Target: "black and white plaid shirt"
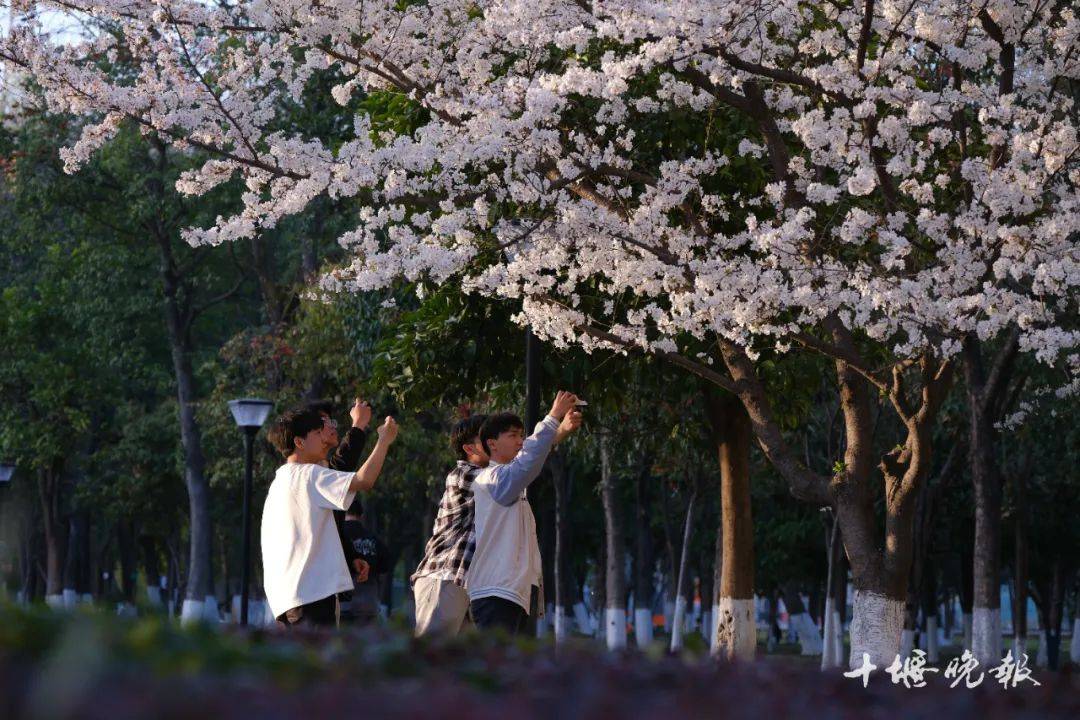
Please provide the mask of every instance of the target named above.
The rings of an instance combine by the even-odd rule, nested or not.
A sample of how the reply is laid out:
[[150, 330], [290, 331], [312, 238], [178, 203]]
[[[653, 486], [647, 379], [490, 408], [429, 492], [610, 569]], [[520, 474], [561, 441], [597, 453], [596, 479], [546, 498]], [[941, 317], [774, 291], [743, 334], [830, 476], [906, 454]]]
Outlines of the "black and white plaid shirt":
[[456, 467], [447, 475], [444, 492], [440, 502], [431, 538], [426, 546], [423, 559], [410, 580], [414, 582], [421, 577], [429, 577], [452, 582], [464, 588], [466, 574], [475, 550], [475, 535], [473, 482], [482, 468], [465, 461], [458, 461]]

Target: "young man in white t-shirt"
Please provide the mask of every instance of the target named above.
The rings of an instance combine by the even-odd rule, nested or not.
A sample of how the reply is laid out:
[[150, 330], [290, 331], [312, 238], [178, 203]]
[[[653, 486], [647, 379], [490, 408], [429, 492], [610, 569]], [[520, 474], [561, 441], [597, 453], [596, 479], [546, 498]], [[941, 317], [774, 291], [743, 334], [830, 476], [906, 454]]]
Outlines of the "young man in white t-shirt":
[[480, 429], [480, 440], [491, 461], [473, 481], [475, 540], [475, 549], [466, 579], [473, 621], [481, 629], [501, 628], [512, 635], [523, 632], [542, 607], [542, 571], [534, 518], [525, 490], [538, 477], [552, 446], [580, 427], [582, 418], [575, 408], [579, 399], [572, 393], [560, 391], [547, 415], [528, 438], [524, 438], [524, 426], [520, 419], [509, 413], [498, 413], [488, 417]]
[[337, 624], [337, 593], [353, 589], [352, 577], [343, 552], [333, 512], [348, 509], [358, 491], [371, 489], [380, 473], [389, 447], [397, 436], [398, 428], [391, 416], [377, 429], [378, 439], [366, 462], [355, 473], [336, 471], [324, 466], [328, 448], [323, 431], [324, 419], [318, 411], [309, 409], [289, 412], [278, 419], [270, 438], [286, 458], [286, 463], [279, 468], [268, 491], [263, 511], [261, 530], [264, 585], [268, 604], [275, 618], [286, 627], [301, 625], [331, 627]]

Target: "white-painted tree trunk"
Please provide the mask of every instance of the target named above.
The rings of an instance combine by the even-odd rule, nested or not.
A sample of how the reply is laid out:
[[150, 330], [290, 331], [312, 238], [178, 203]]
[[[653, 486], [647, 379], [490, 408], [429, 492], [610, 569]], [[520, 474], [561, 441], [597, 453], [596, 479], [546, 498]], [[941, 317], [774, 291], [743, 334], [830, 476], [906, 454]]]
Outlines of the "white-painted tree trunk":
[[834, 647], [835, 649], [833, 668], [840, 668], [845, 666], [845, 658], [843, 638], [844, 638], [843, 617], [840, 611], [836, 609], [833, 614]]
[[1002, 647], [1001, 613], [999, 608], [973, 607], [972, 623], [971, 652], [981, 665], [997, 666], [1003, 656]]
[[558, 644], [564, 643], [571, 635], [571, 625], [573, 621], [572, 616], [567, 615], [565, 606], [558, 606], [555, 608], [554, 625], [555, 642]]
[[915, 646], [914, 641], [914, 631], [910, 629], [904, 628], [901, 633], [901, 638], [900, 643], [899, 654], [902, 660], [910, 657]]
[[927, 618], [926, 624], [927, 630], [926, 634], [927, 638], [926, 642], [927, 648], [927, 660], [931, 663], [936, 663], [940, 661], [939, 640], [939, 634], [937, 616]]
[[754, 661], [756, 646], [756, 627], [754, 617], [754, 599], [739, 599], [720, 596], [716, 616], [718, 620], [715, 634], [716, 642], [712, 643], [714, 655], [725, 655], [730, 659], [746, 662]]
[[637, 647], [642, 648], [648, 647], [652, 643], [653, 637], [653, 626], [651, 609], [638, 607], [635, 611], [635, 638]]
[[152, 605], [159, 606], [162, 604], [161, 589], [155, 586], [148, 586], [146, 590], [147, 601]]
[[820, 655], [823, 650], [822, 638], [819, 629], [808, 612], [804, 612], [790, 619], [794, 626], [801, 648], [801, 654], [805, 656]]
[[62, 592], [63, 606], [68, 609], [74, 608], [78, 604], [79, 595], [74, 588], [64, 588]]
[[138, 616], [137, 608], [132, 604], [125, 602], [119, 602], [115, 613], [118, 617], [135, 618]]
[[83, 593], [79, 598], [79, 602], [83, 604], [93, 604], [93, 595], [89, 593]]
[[836, 646], [835, 639], [834, 622], [833, 597], [827, 597], [825, 603], [825, 613], [823, 632], [823, 647], [820, 667], [823, 671], [834, 667], [835, 658], [839, 655], [839, 650]]
[[1035, 665], [1039, 667], [1048, 667], [1048, 651], [1045, 630], [1039, 630], [1039, 642], [1036, 654]]
[[709, 633], [710, 628], [713, 627], [712, 620], [714, 613], [713, 609], [708, 609], [701, 613], [699, 624], [692, 624], [684, 626], [684, 633], [696, 629], [702, 637], [711, 642], [711, 637]]
[[964, 649], [971, 650], [972, 646], [973, 632], [973, 616], [969, 613], [962, 613], [962, 620], [963, 631], [962, 640], [962, 648]]
[[675, 602], [665, 596], [664, 603], [664, 629], [666, 633], [671, 634], [673, 625], [675, 606]]
[[1021, 638], [1014, 635], [1011, 643], [1012, 653], [1014, 658], [1019, 659], [1027, 652], [1026, 647], [1026, 638]]
[[596, 633], [593, 626], [594, 622], [583, 602], [578, 602], [573, 605], [574, 618], [579, 632], [586, 635], [592, 635]]
[[189, 625], [197, 623], [204, 620], [204, 602], [199, 600], [189, 599], [184, 599], [181, 611], [180, 621], [182, 625]]
[[1070, 646], [1070, 659], [1073, 664], [1080, 664], [1080, 615], [1077, 615], [1074, 619], [1072, 636]]
[[207, 595], [205, 598], [203, 608], [204, 616], [204, 620], [211, 623], [219, 623], [221, 620], [217, 601], [215, 596], [211, 595]]
[[53, 609], [64, 609], [65, 605], [65, 602], [63, 594], [54, 594], [45, 596], [45, 601], [47, 606]]
[[548, 630], [548, 622], [549, 614], [546, 613], [536, 619], [536, 628], [535, 626], [536, 637], [541, 639], [547, 636]]
[[672, 652], [676, 652], [682, 649], [683, 643], [684, 625], [686, 616], [686, 598], [680, 595], [676, 600], [673, 613], [670, 648]]
[[627, 643], [626, 632], [626, 610], [623, 608], [606, 608], [605, 613], [605, 635], [607, 648], [610, 650], [617, 650], [625, 648]]
[[855, 589], [853, 601], [853, 617], [850, 629], [850, 645], [849, 668], [854, 669], [862, 666], [864, 654], [868, 656], [871, 662], [881, 668], [887, 667], [898, 655], [904, 615], [904, 602], [877, 594]]
[[707, 630], [708, 633], [706, 637], [709, 643], [710, 653], [716, 654], [718, 647], [718, 624], [720, 616], [720, 609], [718, 605], [714, 605], [710, 611], [707, 626], [703, 626], [703, 634]]

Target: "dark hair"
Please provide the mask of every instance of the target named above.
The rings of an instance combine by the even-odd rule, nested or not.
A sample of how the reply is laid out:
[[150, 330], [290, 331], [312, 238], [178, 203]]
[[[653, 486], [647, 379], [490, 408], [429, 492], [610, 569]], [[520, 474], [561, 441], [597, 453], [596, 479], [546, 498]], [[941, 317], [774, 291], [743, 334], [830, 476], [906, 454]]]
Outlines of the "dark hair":
[[269, 433], [269, 439], [286, 458], [295, 452], [295, 438], [303, 437], [315, 430], [322, 428], [324, 424], [323, 417], [319, 411], [308, 408], [287, 411], [276, 420], [273, 427]]
[[328, 401], [318, 400], [307, 403], [304, 409], [327, 415], [328, 417], [332, 417], [334, 412], [334, 404]]
[[470, 416], [458, 421], [453, 427], [450, 434], [450, 446], [459, 460], [468, 460], [462, 445], [469, 443], [480, 434], [481, 428], [488, 416], [480, 414]]
[[512, 429], [520, 429], [524, 431], [524, 422], [516, 415], [509, 412], [500, 412], [488, 416], [481, 426], [480, 433], [480, 438], [485, 452], [489, 454], [488, 441], [495, 439], [500, 435], [505, 432]]

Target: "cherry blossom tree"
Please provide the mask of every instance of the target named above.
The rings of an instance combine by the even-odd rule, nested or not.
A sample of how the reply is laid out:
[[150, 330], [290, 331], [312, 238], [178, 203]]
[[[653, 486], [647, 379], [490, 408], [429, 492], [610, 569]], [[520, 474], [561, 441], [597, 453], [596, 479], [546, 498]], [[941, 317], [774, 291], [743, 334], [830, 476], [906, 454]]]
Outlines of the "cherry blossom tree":
[[[987, 342], [1012, 332], [1017, 350], [1075, 373], [1077, 333], [1061, 320], [1076, 314], [1078, 198], [1076, 79], [1080, 22], [1068, 1], [877, 0], [804, 3], [793, 0], [611, 0], [367, 2], [276, 0], [206, 4], [189, 0], [50, 0], [18, 5], [22, 18], [0, 49], [7, 66], [33, 75], [56, 109], [87, 117], [82, 137], [63, 156], [73, 172], [126, 121], [212, 156], [177, 185], [194, 196], [234, 179], [247, 185], [241, 208], [209, 227], [189, 229], [189, 243], [214, 244], [256, 236], [323, 195], [355, 200], [355, 227], [338, 238], [354, 260], [322, 280], [325, 290], [365, 291], [405, 279], [460, 284], [469, 291], [520, 302], [520, 321], [549, 342], [656, 354], [740, 398], [762, 451], [802, 500], [834, 506], [855, 582], [852, 660], [888, 664], [898, 648], [911, 552], [913, 500], [931, 465], [931, 428], [967, 341]], [[843, 461], [832, 468], [806, 468], [782, 434], [759, 364], [783, 352], [811, 352], [830, 358], [841, 396], [846, 440]], [[353, 125], [353, 138], [333, 141], [275, 122], [318, 73], [341, 77], [331, 93]], [[373, 125], [359, 100], [375, 93], [405, 98], [424, 118], [415, 132]], [[54, 37], [36, 9], [105, 24], [78, 39]], [[874, 448], [874, 408], [880, 402], [898, 419], [904, 435], [883, 455]], [[884, 528], [875, 520], [875, 496], [884, 492]]]

